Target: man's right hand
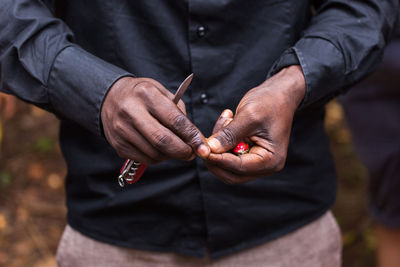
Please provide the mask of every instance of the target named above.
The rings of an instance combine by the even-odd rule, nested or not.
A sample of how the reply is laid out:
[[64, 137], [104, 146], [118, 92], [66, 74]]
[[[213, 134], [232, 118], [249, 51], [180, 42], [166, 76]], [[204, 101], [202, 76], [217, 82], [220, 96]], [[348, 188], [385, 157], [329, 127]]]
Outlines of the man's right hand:
[[207, 157], [210, 150], [205, 144], [205, 138], [196, 126], [187, 118], [184, 102], [180, 100], [177, 106], [172, 100], [174, 95], [158, 82], [149, 78], [139, 78], [125, 77], [118, 80], [111, 88], [104, 101], [101, 112], [101, 118], [106, 138], [111, 145], [121, 157], [133, 159], [147, 165], [151, 165], [169, 159], [174, 158], [182, 160], [191, 160], [195, 158], [196, 154], [202, 157]]

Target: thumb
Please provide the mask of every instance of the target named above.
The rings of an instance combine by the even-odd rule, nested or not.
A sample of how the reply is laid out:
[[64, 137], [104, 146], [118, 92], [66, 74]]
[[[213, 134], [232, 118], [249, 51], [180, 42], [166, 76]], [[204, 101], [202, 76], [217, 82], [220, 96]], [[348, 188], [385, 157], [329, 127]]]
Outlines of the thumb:
[[239, 141], [243, 140], [247, 133], [246, 128], [246, 123], [243, 119], [239, 117], [235, 117], [229, 124], [222, 128], [217, 132], [207, 139], [207, 141], [212, 153], [223, 153], [228, 151], [232, 149], [236, 146]]
[[233, 112], [229, 109], [227, 109], [223, 111], [218, 119], [215, 124], [213, 129], [212, 134], [214, 134], [221, 130], [221, 129], [229, 124], [233, 119]]

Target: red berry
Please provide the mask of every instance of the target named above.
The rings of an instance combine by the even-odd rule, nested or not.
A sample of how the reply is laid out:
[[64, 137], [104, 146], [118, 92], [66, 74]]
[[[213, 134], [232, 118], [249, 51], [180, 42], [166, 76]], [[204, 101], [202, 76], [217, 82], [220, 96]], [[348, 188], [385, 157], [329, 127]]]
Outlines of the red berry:
[[234, 148], [233, 152], [237, 155], [241, 155], [245, 154], [249, 152], [249, 146], [248, 144], [243, 142], [239, 142], [235, 148]]

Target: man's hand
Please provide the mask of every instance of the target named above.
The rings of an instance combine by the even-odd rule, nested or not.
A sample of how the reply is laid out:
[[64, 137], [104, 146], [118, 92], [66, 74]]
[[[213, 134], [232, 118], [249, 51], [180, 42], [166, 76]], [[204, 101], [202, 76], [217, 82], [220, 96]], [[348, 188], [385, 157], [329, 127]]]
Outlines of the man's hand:
[[[291, 66], [284, 69], [260, 85], [252, 89], [243, 97], [238, 106], [235, 115], [229, 109], [223, 112], [214, 127], [213, 135], [207, 140], [212, 152], [206, 161], [208, 169], [227, 184], [238, 184], [253, 180], [258, 177], [271, 174], [281, 170], [284, 166], [286, 159], [291, 129], [294, 113], [304, 97], [306, 88], [304, 76], [299, 66]], [[237, 156], [229, 152], [240, 141], [250, 142], [252, 146], [248, 154]]]
[[108, 93], [104, 101], [101, 113], [101, 117], [106, 138], [111, 145], [117, 152], [119, 156], [132, 159], [148, 165], [154, 164], [164, 160], [175, 158], [183, 160], [191, 160], [195, 158], [196, 154], [203, 156], [209, 153], [209, 148], [204, 145], [205, 139], [201, 132], [191, 122], [186, 116], [185, 105], [181, 100], [177, 105], [172, 102], [173, 95], [157, 81], [147, 78], [138, 78], [124, 77], [117, 81], [112, 87]]

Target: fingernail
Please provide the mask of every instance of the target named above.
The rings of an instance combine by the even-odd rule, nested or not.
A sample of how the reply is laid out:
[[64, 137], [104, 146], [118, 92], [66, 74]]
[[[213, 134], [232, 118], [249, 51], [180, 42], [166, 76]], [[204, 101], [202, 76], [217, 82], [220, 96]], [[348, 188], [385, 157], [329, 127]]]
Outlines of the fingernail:
[[224, 123], [223, 127], [225, 127], [230, 124], [233, 120], [232, 118], [228, 118]]
[[222, 112], [224, 113], [220, 114], [222, 115], [220, 116], [224, 118], [229, 117], [229, 112], [230, 114], [229, 110], [226, 110]]
[[213, 152], [218, 152], [219, 148], [220, 150], [221, 145], [219, 141], [215, 138], [210, 138], [212, 139], [208, 140], [208, 143], [210, 147]]
[[210, 149], [210, 148], [203, 144], [201, 144], [197, 149], [197, 153], [202, 157], [204, 157], [202, 158], [208, 157], [209, 153], [211, 152]]

